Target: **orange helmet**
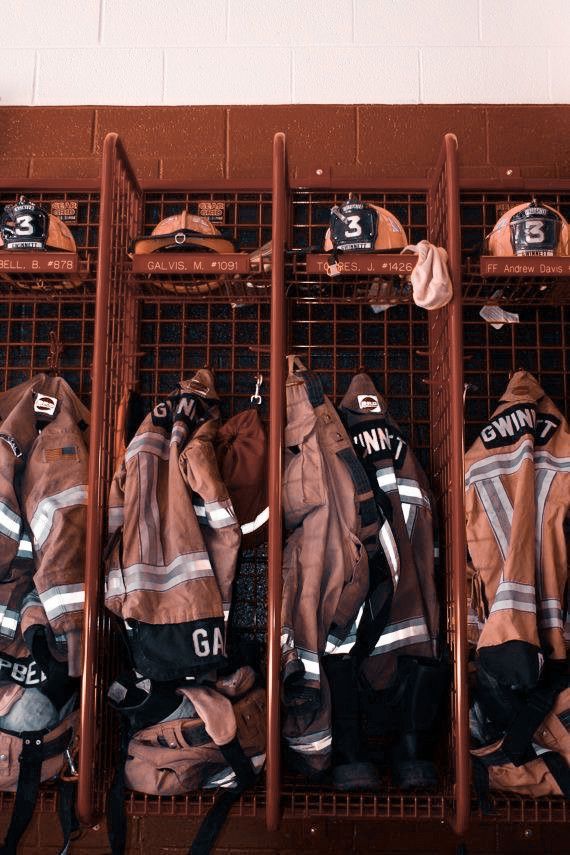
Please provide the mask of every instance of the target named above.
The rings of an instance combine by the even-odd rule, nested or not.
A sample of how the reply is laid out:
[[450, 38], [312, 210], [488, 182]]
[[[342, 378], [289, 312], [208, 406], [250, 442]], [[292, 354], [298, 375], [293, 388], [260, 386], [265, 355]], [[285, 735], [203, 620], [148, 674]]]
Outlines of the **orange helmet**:
[[145, 254], [160, 251], [209, 251], [221, 253], [234, 253], [234, 246], [222, 237], [220, 233], [208, 219], [192, 214], [187, 211], [183, 211], [179, 213], [161, 220], [148, 237], [136, 238], [133, 243], [134, 254]]
[[61, 219], [48, 213], [38, 205], [27, 200], [24, 196], [20, 196], [18, 201], [12, 205], [6, 205], [0, 221], [0, 246], [9, 250], [24, 251], [34, 250], [41, 251], [48, 250], [53, 251], [76, 252], [76, 247], [74, 239], [69, 229]]
[[560, 213], [550, 206], [538, 203], [534, 198], [530, 203], [523, 203], [512, 208], [501, 217], [488, 237], [488, 248], [491, 255], [498, 256], [548, 256], [569, 254], [569, 242], [568, 223]]
[[386, 209], [351, 197], [343, 206], [336, 206], [331, 209], [330, 226], [325, 235], [324, 251], [353, 251], [360, 252], [381, 251], [386, 252], [403, 249], [408, 243], [404, 229], [396, 217]]
[[[206, 218], [183, 211], [178, 214], [170, 216], [160, 221], [149, 236], [136, 238], [133, 243], [133, 254], [145, 254], [155, 252], [203, 252], [234, 253], [234, 247], [231, 242], [223, 238], [217, 228]], [[205, 280], [196, 279], [190, 285], [186, 276], [184, 281], [169, 281], [162, 279], [154, 280], [157, 287], [177, 293], [208, 293], [218, 288], [223, 279]]]

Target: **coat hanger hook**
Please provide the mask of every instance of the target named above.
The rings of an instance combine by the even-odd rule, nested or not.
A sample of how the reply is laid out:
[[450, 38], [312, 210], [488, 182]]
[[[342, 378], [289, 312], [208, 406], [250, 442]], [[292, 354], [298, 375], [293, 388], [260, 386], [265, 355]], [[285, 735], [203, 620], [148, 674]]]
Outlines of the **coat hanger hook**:
[[260, 390], [263, 383], [263, 375], [259, 372], [255, 377], [255, 390], [254, 394], [250, 397], [250, 401], [252, 404], [261, 405], [262, 402], [262, 398], [260, 394]]
[[47, 371], [51, 374], [58, 374], [60, 370], [60, 360], [63, 350], [63, 345], [61, 344], [57, 331], [52, 329], [49, 333], [50, 345], [47, 360]]

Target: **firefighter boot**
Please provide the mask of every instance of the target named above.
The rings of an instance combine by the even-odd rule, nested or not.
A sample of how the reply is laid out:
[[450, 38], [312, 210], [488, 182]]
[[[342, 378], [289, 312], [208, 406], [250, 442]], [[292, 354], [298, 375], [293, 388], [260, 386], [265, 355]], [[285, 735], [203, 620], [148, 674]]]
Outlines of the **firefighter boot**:
[[392, 777], [395, 785], [404, 790], [415, 788], [431, 788], [437, 786], [437, 770], [432, 758], [437, 736], [434, 732], [442, 709], [442, 704], [449, 682], [449, 666], [447, 662], [418, 657], [402, 656], [398, 659], [397, 675], [392, 703], [395, 715], [397, 738], [391, 750]]
[[353, 658], [339, 655], [323, 656], [323, 663], [330, 687], [332, 706], [332, 773], [334, 787], [340, 790], [374, 790], [379, 788], [380, 780], [375, 766], [367, 760], [365, 750], [362, 743], [362, 734], [360, 718], [360, 705], [355, 662]]

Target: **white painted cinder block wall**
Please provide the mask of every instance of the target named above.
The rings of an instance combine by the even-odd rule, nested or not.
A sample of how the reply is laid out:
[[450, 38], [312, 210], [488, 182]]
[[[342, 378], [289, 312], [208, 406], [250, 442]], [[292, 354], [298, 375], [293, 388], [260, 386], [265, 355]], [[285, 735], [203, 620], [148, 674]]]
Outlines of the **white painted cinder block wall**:
[[570, 0], [13, 0], [1, 4], [0, 105], [162, 105], [336, 103], [570, 103]]

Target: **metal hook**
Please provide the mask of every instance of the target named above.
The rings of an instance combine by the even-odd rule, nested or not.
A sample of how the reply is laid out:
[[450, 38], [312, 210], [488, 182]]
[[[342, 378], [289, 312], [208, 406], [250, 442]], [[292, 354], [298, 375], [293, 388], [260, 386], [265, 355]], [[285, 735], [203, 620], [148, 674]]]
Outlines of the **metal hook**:
[[260, 394], [260, 390], [263, 382], [263, 375], [260, 373], [258, 373], [255, 378], [256, 383], [255, 390], [254, 394], [250, 397], [250, 401], [252, 404], [261, 405], [262, 399]]
[[47, 360], [47, 370], [52, 373], [59, 373], [60, 358], [63, 351], [63, 347], [55, 330], [51, 330], [49, 333], [50, 345]]

